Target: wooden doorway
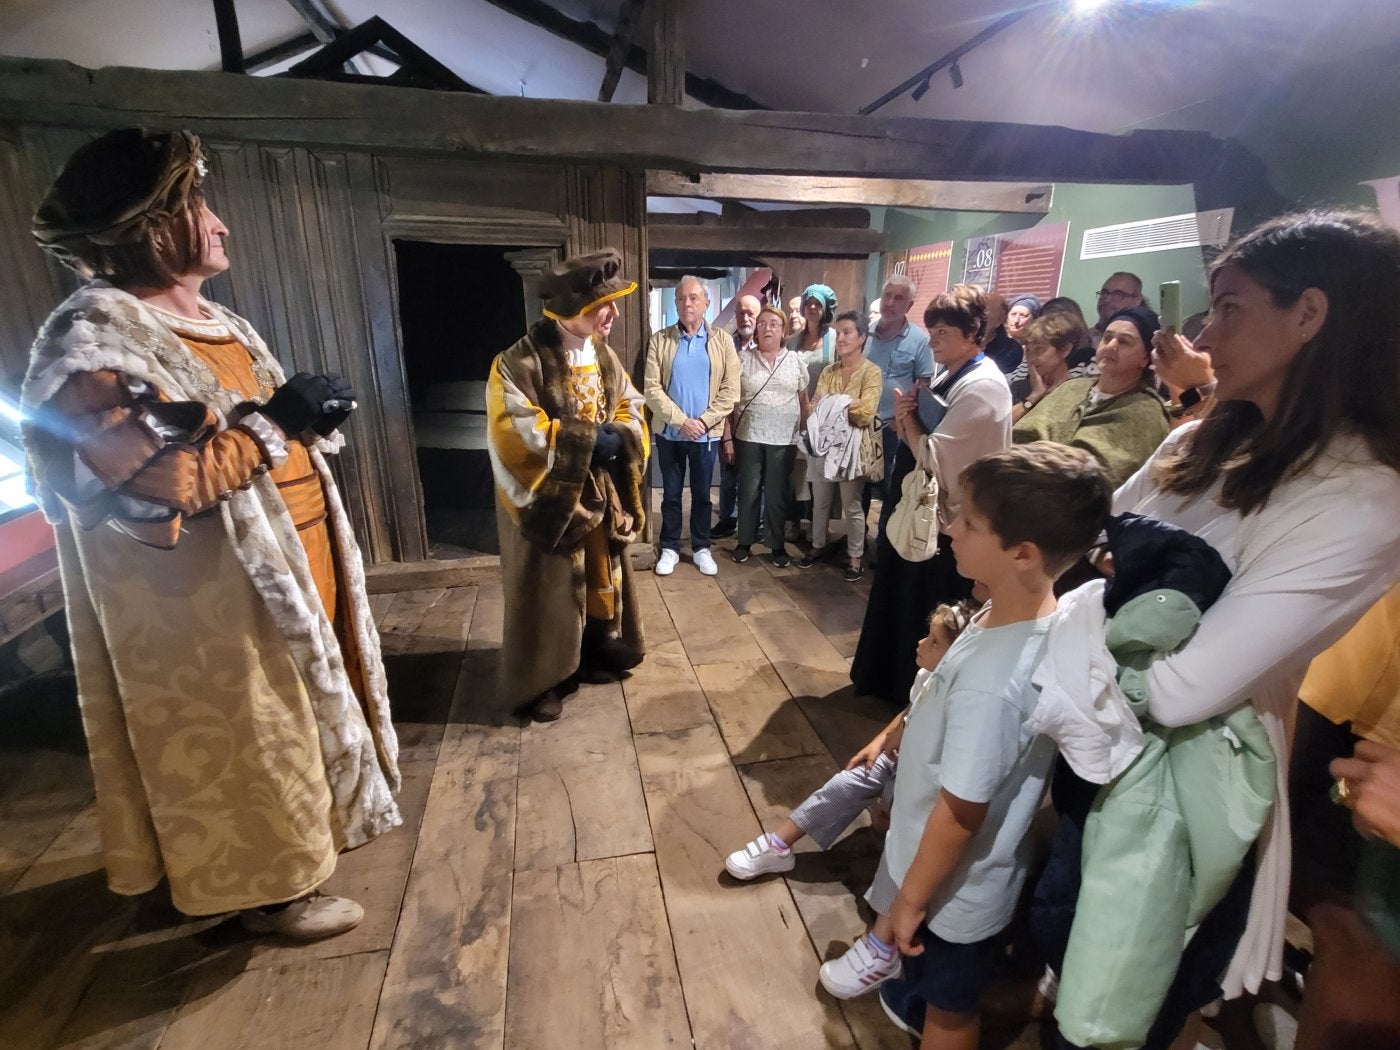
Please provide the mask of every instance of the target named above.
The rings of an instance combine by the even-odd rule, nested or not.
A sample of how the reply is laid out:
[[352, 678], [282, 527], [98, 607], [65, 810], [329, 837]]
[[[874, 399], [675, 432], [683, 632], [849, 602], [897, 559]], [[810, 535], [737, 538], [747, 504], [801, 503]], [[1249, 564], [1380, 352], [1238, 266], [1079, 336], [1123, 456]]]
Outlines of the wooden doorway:
[[493, 358], [525, 334], [531, 318], [538, 315], [537, 278], [557, 255], [557, 248], [456, 242], [402, 238], [392, 242], [397, 292], [396, 305], [407, 391], [411, 409], [414, 456], [422, 496], [420, 509], [430, 560], [452, 560], [499, 553], [494, 506], [494, 487], [486, 441], [486, 385]]

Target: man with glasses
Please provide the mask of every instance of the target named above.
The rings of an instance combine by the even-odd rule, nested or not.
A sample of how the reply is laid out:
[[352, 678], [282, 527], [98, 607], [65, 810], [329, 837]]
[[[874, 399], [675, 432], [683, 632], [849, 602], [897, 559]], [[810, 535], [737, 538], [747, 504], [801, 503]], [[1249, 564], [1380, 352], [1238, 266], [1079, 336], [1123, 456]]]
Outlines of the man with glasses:
[[911, 390], [917, 379], [930, 379], [934, 371], [928, 336], [924, 329], [907, 320], [916, 294], [915, 282], [905, 274], [894, 274], [885, 282], [878, 308], [878, 321], [871, 327], [865, 351], [866, 359], [880, 367], [883, 378], [883, 389], [877, 415], [881, 423], [884, 459], [884, 486], [892, 475], [893, 458], [899, 442], [893, 425], [895, 389]]
[[1097, 346], [1110, 317], [1124, 309], [1144, 305], [1141, 278], [1131, 272], [1119, 271], [1111, 275], [1104, 283], [1097, 295], [1098, 324], [1090, 331], [1093, 346]]
[[[711, 532], [712, 538], [726, 538], [734, 535], [737, 530], [737, 507], [738, 475], [731, 435], [727, 431], [721, 443], [720, 462], [719, 518]], [[737, 353], [752, 349], [755, 344], [755, 322], [763, 304], [755, 295], [745, 294], [735, 300], [734, 342]]]

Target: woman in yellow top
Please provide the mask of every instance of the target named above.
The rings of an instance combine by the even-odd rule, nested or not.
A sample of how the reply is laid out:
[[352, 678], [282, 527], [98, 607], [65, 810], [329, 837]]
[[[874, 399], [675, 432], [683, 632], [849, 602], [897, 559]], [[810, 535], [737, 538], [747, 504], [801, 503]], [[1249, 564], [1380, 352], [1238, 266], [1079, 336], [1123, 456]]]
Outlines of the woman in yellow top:
[[836, 360], [822, 371], [816, 385], [812, 412], [824, 397], [846, 394], [851, 399], [846, 411], [846, 421], [854, 431], [850, 440], [859, 444], [860, 472], [850, 477], [829, 478], [816, 459], [810, 460], [808, 475], [813, 497], [811, 550], [796, 563], [800, 567], [809, 567], [825, 553], [831, 501], [834, 493], [839, 489], [843, 516], [846, 522], [846, 545], [849, 562], [843, 578], [854, 583], [861, 578], [866, 526], [863, 493], [866, 482], [883, 478], [883, 457], [875, 437], [874, 426], [883, 384], [881, 369], [865, 359], [864, 349], [868, 335], [868, 318], [852, 310], [840, 315], [834, 324]]

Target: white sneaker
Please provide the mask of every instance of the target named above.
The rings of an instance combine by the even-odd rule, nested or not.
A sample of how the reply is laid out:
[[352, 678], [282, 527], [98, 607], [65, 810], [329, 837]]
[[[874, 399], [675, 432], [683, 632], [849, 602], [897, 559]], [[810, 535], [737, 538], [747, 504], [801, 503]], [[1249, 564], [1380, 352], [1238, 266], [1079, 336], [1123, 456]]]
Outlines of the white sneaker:
[[665, 576], [673, 573], [679, 561], [679, 551], [663, 548], [654, 568], [655, 574]]
[[902, 962], [897, 952], [888, 958], [879, 955], [870, 944], [866, 936], [862, 934], [840, 958], [824, 963], [819, 972], [820, 983], [833, 996], [840, 999], [850, 999], [869, 992], [888, 980], [902, 974]]
[[765, 833], [742, 849], [730, 854], [725, 861], [726, 870], [736, 879], [749, 880], [765, 874], [791, 871], [796, 863], [792, 850], [781, 853], [774, 849]]
[[693, 562], [697, 570], [701, 573], [708, 576], [715, 576], [718, 572], [718, 568], [709, 547], [693, 552]]

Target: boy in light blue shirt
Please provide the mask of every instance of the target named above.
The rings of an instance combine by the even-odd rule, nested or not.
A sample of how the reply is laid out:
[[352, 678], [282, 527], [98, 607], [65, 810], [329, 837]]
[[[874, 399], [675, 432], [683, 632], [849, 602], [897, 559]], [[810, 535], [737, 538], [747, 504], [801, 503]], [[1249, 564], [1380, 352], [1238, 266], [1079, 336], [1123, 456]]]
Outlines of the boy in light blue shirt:
[[867, 933], [847, 954], [823, 967], [823, 984], [865, 989], [879, 983], [882, 1005], [900, 1027], [921, 1037], [924, 1050], [973, 1050], [980, 1031], [978, 1003], [1028, 871], [1027, 830], [1043, 795], [1055, 752], [1054, 743], [1033, 733], [1026, 724], [1039, 696], [1030, 679], [1042, 655], [1055, 608], [1053, 581], [1092, 545], [1110, 514], [1112, 491], [1096, 460], [1082, 451], [1046, 441], [1001, 450], [976, 461], [962, 473], [963, 507], [949, 530], [959, 573], [986, 586], [991, 601], [951, 647], [934, 672], [919, 679], [900, 745], [890, 828], [880, 866], [866, 898], [877, 914], [888, 917], [874, 932], [891, 931], [893, 944]]

